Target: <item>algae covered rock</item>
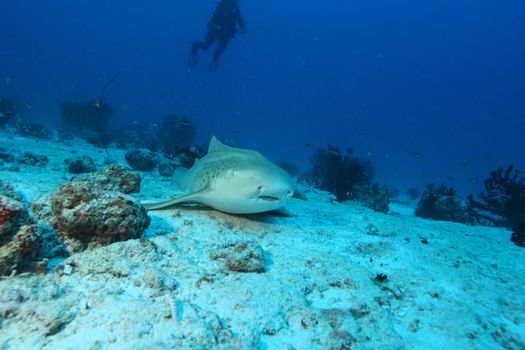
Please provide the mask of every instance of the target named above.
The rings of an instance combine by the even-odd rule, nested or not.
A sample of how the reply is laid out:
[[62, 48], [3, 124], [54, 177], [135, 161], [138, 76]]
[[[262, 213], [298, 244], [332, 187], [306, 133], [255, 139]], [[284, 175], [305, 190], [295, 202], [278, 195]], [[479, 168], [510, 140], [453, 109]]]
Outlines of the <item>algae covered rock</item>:
[[96, 165], [94, 161], [91, 157], [87, 156], [76, 157], [63, 160], [67, 167], [69, 173], [77, 174], [88, 173], [96, 171]]
[[105, 245], [115, 242], [138, 238], [149, 225], [150, 221], [145, 209], [134, 199], [120, 192], [105, 190], [103, 186], [99, 186], [94, 179], [77, 180], [63, 184], [53, 196], [52, 201], [52, 210], [55, 217], [53, 222], [55, 227], [74, 250], [95, 246]]
[[135, 149], [127, 152], [125, 156], [126, 160], [131, 167], [136, 170], [143, 171], [151, 171], [156, 167], [159, 162], [159, 160], [156, 154], [146, 149]]
[[264, 251], [258, 243], [254, 241], [240, 241], [238, 242], [226, 244], [220, 247], [217, 251], [209, 255], [212, 260], [224, 260], [224, 266], [228, 271], [243, 272], [252, 272], [261, 273], [266, 271]]
[[74, 181], [92, 181], [103, 190], [121, 192], [127, 194], [140, 192], [141, 178], [139, 174], [129, 172], [126, 168], [119, 164], [110, 164], [93, 174], [82, 175], [74, 179]]

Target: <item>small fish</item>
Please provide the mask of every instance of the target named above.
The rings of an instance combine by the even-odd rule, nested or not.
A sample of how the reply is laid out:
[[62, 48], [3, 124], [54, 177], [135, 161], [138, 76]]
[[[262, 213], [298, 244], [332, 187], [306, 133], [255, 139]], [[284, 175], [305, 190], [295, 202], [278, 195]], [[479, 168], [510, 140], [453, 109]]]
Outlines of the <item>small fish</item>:
[[305, 148], [306, 147], [310, 147], [310, 143], [304, 143]]
[[470, 159], [466, 158], [467, 159], [463, 159], [460, 163], [460, 165], [465, 166], [469, 166], [474, 164]]
[[190, 121], [186, 119], [182, 119], [179, 123], [180, 125], [185, 126], [190, 126], [192, 125]]
[[24, 106], [29, 109], [31, 109], [33, 106], [31, 102], [27, 101], [25, 103], [24, 101]]
[[11, 78], [9, 77], [7, 77], [5, 83], [6, 83], [6, 87], [7, 89], [11, 89], [12, 85], [11, 84]]
[[483, 159], [488, 160], [489, 160], [493, 157], [490, 155], [485, 155], [483, 158]]
[[98, 108], [102, 108], [103, 102], [99, 99], [97, 98], [95, 101], [94, 106]]
[[334, 155], [338, 156], [340, 155], [340, 151], [337, 148], [329, 146], [327, 149], [327, 152]]
[[491, 117], [496, 117], [500, 114], [496, 111], [493, 111], [490, 113]]
[[410, 154], [413, 156], [421, 156], [422, 154], [421, 153], [416, 151], [412, 151]]
[[241, 134], [243, 132], [239, 129], [235, 129], [234, 132], [238, 134]]
[[447, 180], [453, 182], [455, 181], [455, 178], [452, 176], [447, 176]]
[[353, 153], [353, 149], [350, 147], [346, 148], [346, 150], [347, 154], [352, 155]]
[[470, 178], [469, 177], [468, 182], [472, 184], [477, 184], [479, 183], [479, 179], [474, 177]]

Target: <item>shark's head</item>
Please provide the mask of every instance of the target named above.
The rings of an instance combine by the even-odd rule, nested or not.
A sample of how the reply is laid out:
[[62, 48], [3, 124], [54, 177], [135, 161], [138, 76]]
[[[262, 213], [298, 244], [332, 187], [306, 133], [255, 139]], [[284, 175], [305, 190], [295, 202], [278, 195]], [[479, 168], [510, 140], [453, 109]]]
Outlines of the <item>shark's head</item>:
[[223, 176], [216, 179], [214, 191], [219, 194], [221, 198], [227, 198], [227, 201], [215, 204], [216, 209], [238, 214], [249, 213], [256, 213], [274, 210], [283, 206], [294, 194], [292, 178], [284, 170], [273, 164], [269, 167], [267, 163], [263, 166], [256, 166], [242, 167], [231, 169]]

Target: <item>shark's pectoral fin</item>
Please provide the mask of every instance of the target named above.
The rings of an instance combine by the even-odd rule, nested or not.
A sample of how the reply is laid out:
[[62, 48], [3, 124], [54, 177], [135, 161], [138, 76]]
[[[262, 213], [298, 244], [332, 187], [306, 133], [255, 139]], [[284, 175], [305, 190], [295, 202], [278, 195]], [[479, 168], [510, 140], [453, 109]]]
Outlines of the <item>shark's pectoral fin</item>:
[[148, 210], [154, 210], [167, 208], [182, 203], [192, 203], [190, 202], [198, 203], [200, 202], [201, 192], [195, 192], [193, 193], [187, 194], [179, 197], [161, 201], [157, 201], [153, 202], [145, 201], [141, 202], [141, 205], [145, 207]]
[[291, 212], [291, 211], [284, 207], [281, 207], [272, 211], [275, 212], [281, 215], [291, 217], [295, 216], [295, 214]]

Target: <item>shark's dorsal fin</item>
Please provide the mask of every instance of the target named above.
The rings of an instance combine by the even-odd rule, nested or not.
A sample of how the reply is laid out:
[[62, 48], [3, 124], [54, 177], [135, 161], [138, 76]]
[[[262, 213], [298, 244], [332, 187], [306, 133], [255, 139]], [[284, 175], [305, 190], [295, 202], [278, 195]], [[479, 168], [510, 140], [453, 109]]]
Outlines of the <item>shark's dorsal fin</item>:
[[225, 151], [230, 150], [230, 147], [227, 146], [222, 143], [214, 136], [212, 136], [210, 140], [208, 150], [208, 154], [215, 152]]
[[211, 154], [217, 152], [229, 152], [239, 154], [244, 154], [259, 157], [264, 157], [258, 152], [253, 150], [247, 149], [238, 148], [226, 145], [221, 142], [214, 136], [212, 136], [210, 140], [208, 150], [208, 154]]

